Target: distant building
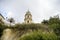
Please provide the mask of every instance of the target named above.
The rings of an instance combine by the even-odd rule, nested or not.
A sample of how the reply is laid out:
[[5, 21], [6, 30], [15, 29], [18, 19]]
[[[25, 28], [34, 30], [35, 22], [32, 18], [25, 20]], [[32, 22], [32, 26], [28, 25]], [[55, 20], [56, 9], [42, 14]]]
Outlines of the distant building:
[[4, 18], [0, 12], [0, 23], [3, 23], [4, 22]]
[[23, 23], [27, 24], [31, 24], [32, 22], [32, 16], [30, 11], [28, 10], [25, 15], [25, 19], [24, 20], [25, 22]]

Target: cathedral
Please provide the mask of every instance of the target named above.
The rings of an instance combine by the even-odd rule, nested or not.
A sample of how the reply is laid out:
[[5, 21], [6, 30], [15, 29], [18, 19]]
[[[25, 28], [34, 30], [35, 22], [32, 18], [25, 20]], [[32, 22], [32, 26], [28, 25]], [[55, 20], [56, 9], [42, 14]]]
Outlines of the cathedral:
[[25, 15], [24, 22], [26, 24], [31, 24], [32, 22], [32, 16], [30, 11], [28, 10]]

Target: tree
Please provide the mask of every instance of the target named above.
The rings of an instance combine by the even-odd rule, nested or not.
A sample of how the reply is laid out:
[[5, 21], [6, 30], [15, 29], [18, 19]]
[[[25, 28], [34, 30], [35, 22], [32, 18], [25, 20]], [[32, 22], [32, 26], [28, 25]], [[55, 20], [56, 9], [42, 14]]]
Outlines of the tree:
[[42, 23], [44, 24], [48, 24], [48, 20], [43, 20]]
[[51, 17], [48, 21], [49, 21], [49, 28], [53, 30], [56, 35], [58, 36], [58, 40], [60, 39], [60, 21], [59, 16], [53, 16], [55, 17]]
[[10, 23], [10, 27], [12, 22], [13, 24], [15, 21], [13, 18], [9, 18], [8, 20]]
[[60, 20], [59, 17], [53, 16], [55, 17], [50, 17], [49, 22], [50, 26], [52, 24], [60, 24]]

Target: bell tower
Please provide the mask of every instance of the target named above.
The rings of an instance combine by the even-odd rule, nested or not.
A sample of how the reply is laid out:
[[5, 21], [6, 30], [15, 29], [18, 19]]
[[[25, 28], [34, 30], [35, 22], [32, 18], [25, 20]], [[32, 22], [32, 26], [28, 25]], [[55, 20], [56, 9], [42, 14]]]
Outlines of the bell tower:
[[24, 18], [25, 24], [31, 24], [32, 22], [32, 16], [30, 11], [28, 10], [25, 15], [25, 20]]

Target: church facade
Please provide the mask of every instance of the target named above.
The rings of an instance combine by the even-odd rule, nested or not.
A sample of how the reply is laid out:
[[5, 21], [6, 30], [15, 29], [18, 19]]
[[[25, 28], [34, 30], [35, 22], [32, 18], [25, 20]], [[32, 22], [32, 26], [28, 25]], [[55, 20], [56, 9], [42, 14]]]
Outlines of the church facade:
[[24, 22], [26, 24], [31, 24], [32, 22], [32, 16], [30, 11], [28, 10], [25, 15]]

